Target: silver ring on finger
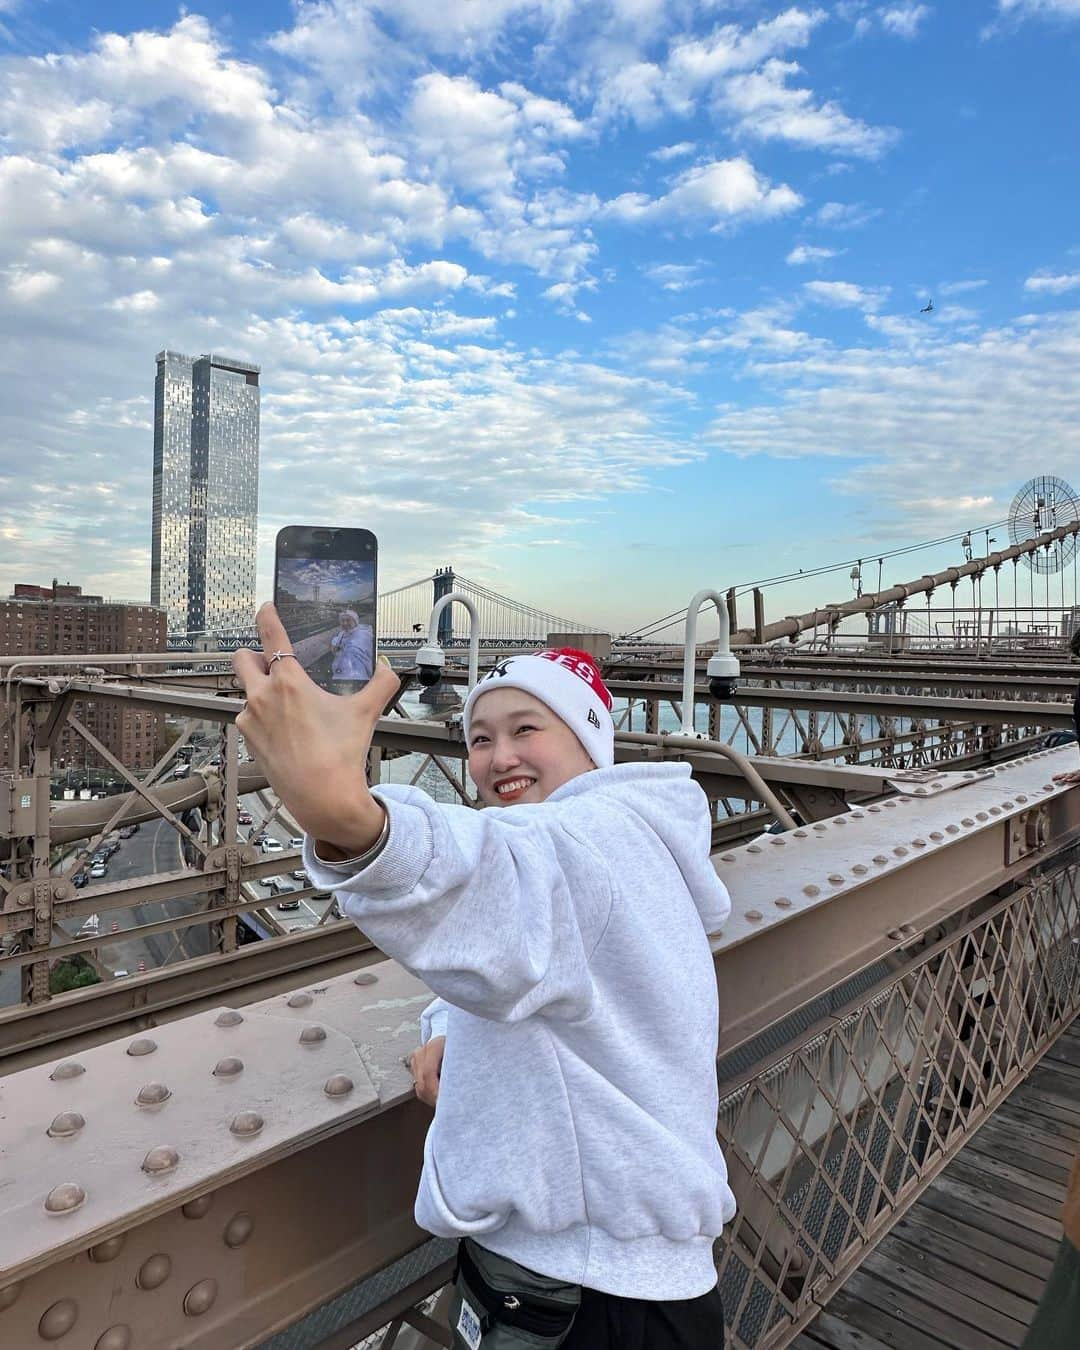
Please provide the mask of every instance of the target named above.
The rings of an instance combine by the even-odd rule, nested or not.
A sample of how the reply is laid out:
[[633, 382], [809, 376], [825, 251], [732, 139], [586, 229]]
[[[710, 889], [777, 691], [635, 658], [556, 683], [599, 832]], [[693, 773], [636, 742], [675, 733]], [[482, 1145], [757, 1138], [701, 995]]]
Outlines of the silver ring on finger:
[[276, 662], [285, 658], [289, 658], [298, 659], [294, 652], [280, 651], [274, 652], [267, 664], [271, 666]]

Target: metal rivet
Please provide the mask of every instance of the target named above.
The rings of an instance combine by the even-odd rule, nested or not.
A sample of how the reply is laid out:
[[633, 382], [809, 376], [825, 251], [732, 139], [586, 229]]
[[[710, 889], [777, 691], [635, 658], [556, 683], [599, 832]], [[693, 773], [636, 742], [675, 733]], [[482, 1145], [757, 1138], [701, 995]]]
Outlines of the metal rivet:
[[751, 844], [747, 846], [747, 852], [750, 853], [760, 854], [762, 850], [760, 846], [756, 844]]
[[949, 823], [945, 828], [947, 834], [953, 834], [959, 833], [959, 826], [954, 823]]
[[825, 830], [826, 826], [824, 822], [817, 822], [812, 827], [814, 831], [820, 832]]
[[984, 821], [988, 819], [988, 814], [984, 811], [976, 812], [976, 819], [980, 821]]
[[246, 1137], [254, 1136], [263, 1129], [264, 1123], [262, 1116], [253, 1111], [244, 1111], [235, 1116], [230, 1125], [230, 1131], [235, 1135]]
[[889, 930], [887, 937], [893, 941], [901, 941], [904, 935], [900, 929]]
[[868, 869], [865, 864], [858, 863], [853, 866], [852, 869], [853, 874], [860, 876], [867, 873]]
[[731, 853], [721, 854], [720, 857], [721, 861], [730, 862], [735, 861], [735, 855]]
[[139, 1289], [148, 1291], [159, 1287], [170, 1277], [172, 1265], [171, 1259], [166, 1253], [157, 1253], [146, 1260], [139, 1269], [136, 1276], [136, 1284]]
[[807, 838], [807, 831], [804, 829], [796, 829], [793, 833], [794, 837], [801, 838]]
[[911, 841], [913, 847], [920, 848], [926, 847], [926, 841], [921, 838], [916, 838]]
[[215, 1019], [214, 1025], [220, 1027], [229, 1027], [237, 1025], [243, 1022], [244, 1018], [238, 1011], [232, 1010], [224, 1010]]
[[803, 893], [810, 897], [814, 897], [820, 894], [820, 888], [812, 883], [803, 887]]
[[1006, 810], [1013, 809], [1014, 805], [1013, 801], [1004, 801], [1002, 804], [1002, 808]]
[[1001, 814], [1001, 808], [992, 805], [989, 809], [989, 813], [992, 817]]
[[885, 865], [888, 861], [887, 857], [879, 854], [875, 856], [872, 860], [876, 865]]
[[22, 1284], [19, 1280], [0, 1289], [0, 1312], [5, 1311], [13, 1305], [18, 1298], [22, 1288]]
[[1055, 785], [1051, 782], [1043, 785], [1044, 786], [1044, 790], [1049, 792], [1053, 790]]
[[124, 1247], [126, 1239], [125, 1235], [121, 1234], [105, 1240], [91, 1248], [88, 1253], [90, 1260], [97, 1264], [104, 1264], [116, 1258]]
[[243, 1062], [237, 1057], [225, 1057], [218, 1061], [213, 1071], [213, 1076], [226, 1077], [235, 1076], [242, 1072], [244, 1067]]
[[908, 851], [906, 847], [902, 846], [896, 846], [892, 851], [895, 856], [900, 857], [906, 856]]
[[864, 813], [857, 811], [853, 811], [850, 815], [850, 819], [855, 820], [860, 820], [864, 818]]
[[964, 779], [973, 780], [977, 775], [973, 772], [965, 772], [963, 775]]
[[66, 1061], [56, 1066], [49, 1076], [51, 1080], [56, 1081], [71, 1079], [82, 1075], [85, 1071], [84, 1066], [76, 1061]]
[[770, 841], [773, 846], [782, 846], [786, 844], [786, 840], [781, 836], [771, 836]]
[[833, 824], [838, 826], [842, 826], [847, 823], [844, 817], [840, 816], [833, 820]]
[[961, 824], [966, 827], [972, 827], [975, 823], [973, 817], [965, 817], [961, 819]]
[[838, 885], [843, 884], [845, 879], [843, 875], [838, 873], [832, 873], [827, 877], [831, 884]]
[[86, 1191], [77, 1183], [67, 1182], [55, 1186], [47, 1195], [44, 1205], [46, 1211], [51, 1214], [63, 1214], [70, 1213], [81, 1207], [86, 1198]]
[[324, 1086], [324, 1091], [328, 1097], [343, 1097], [354, 1090], [354, 1081], [344, 1074], [337, 1074], [328, 1079]]
[[242, 1245], [250, 1238], [254, 1228], [254, 1222], [251, 1216], [245, 1212], [239, 1212], [229, 1221], [224, 1231], [224, 1243], [231, 1248], [236, 1248]]
[[41, 1338], [47, 1341], [55, 1341], [61, 1339], [74, 1325], [78, 1316], [78, 1305], [74, 1299], [66, 1298], [60, 1300], [49, 1307], [39, 1320], [38, 1331]]
[[47, 1131], [48, 1135], [55, 1138], [71, 1137], [85, 1126], [85, 1118], [77, 1112], [64, 1112], [57, 1115], [53, 1120]]
[[127, 1049], [127, 1054], [133, 1056], [144, 1056], [155, 1052], [157, 1048], [156, 1042], [149, 1038], [139, 1038], [130, 1044]]
[[178, 1151], [174, 1147], [161, 1145], [150, 1149], [145, 1156], [142, 1165], [142, 1170], [150, 1174], [160, 1174], [171, 1170], [178, 1165], [180, 1158]]
[[941, 831], [931, 831], [929, 835], [930, 840], [940, 841], [945, 837]]
[[144, 1085], [137, 1094], [135, 1101], [138, 1106], [146, 1107], [160, 1105], [172, 1095], [170, 1090], [165, 1084], [157, 1082], [151, 1082]]
[[884, 802], [884, 806], [888, 809], [894, 809], [897, 803], [893, 800], [889, 800]]
[[1019, 803], [1025, 803], [1028, 801], [1028, 797], [1024, 794], [1018, 794], [1015, 800]]
[[312, 1045], [320, 1043], [326, 1040], [326, 1032], [323, 1027], [316, 1025], [304, 1027], [299, 1036], [299, 1043], [307, 1045]]
[[207, 1214], [212, 1206], [213, 1200], [213, 1195], [204, 1195], [184, 1204], [181, 1211], [184, 1217], [190, 1220], [199, 1220]]
[[792, 908], [792, 902], [790, 898], [783, 896], [777, 898], [774, 902], [777, 907], [784, 909]]
[[286, 1001], [288, 1007], [297, 1008], [309, 1006], [313, 1001], [312, 995], [305, 992], [298, 992], [289, 996]]
[[877, 805], [872, 805], [867, 808], [870, 813], [880, 813], [881, 808]]
[[924, 796], [928, 794], [928, 788], [921, 786], [914, 789], [914, 795]]
[[218, 1289], [217, 1282], [211, 1278], [207, 1278], [194, 1285], [186, 1294], [183, 1301], [183, 1308], [185, 1315], [193, 1317], [199, 1316], [207, 1312], [216, 1300]]
[[377, 982], [378, 976], [369, 972], [362, 972], [354, 978], [354, 984], [363, 986], [373, 984]]
[[117, 1324], [103, 1332], [95, 1343], [94, 1350], [127, 1350], [131, 1343], [131, 1328], [125, 1324]]

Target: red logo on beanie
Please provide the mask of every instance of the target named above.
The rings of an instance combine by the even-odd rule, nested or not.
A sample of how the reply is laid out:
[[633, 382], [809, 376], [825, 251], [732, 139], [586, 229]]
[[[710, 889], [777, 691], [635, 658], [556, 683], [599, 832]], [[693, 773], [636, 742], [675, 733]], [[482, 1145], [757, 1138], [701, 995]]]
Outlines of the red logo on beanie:
[[610, 713], [612, 706], [612, 697], [605, 684], [598, 666], [592, 656], [581, 650], [566, 647], [539, 651], [536, 655], [566, 668], [590, 686]]

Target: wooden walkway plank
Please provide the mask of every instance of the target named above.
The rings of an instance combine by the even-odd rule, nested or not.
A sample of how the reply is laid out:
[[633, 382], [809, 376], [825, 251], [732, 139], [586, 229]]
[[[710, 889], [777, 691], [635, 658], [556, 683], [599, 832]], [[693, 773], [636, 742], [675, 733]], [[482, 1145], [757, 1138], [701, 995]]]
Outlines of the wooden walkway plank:
[[997, 1222], [992, 1231], [1002, 1231], [1002, 1225], [1014, 1225], [1016, 1241], [1037, 1251], [1045, 1250], [1045, 1243], [1032, 1247], [1027, 1234], [1047, 1240], [1049, 1247], [1054, 1250], [1062, 1232], [1061, 1223], [1050, 1219], [984, 1190], [981, 1185], [954, 1178], [943, 1172], [935, 1180], [921, 1198], [920, 1203], [930, 1203], [937, 1208], [931, 1197], [943, 1196], [956, 1203], [961, 1215], [971, 1212], [992, 1216]]
[[1075, 1072], [1080, 1073], [1080, 1043], [1062, 1037], [1051, 1046], [1044, 1056], [1041, 1062], [1045, 1064], [1050, 1063], [1070, 1066]]
[[1052, 1268], [1051, 1260], [1029, 1252], [1003, 1237], [988, 1233], [933, 1210], [916, 1205], [895, 1224], [890, 1233], [938, 1255], [962, 1268], [970, 1271], [1025, 1299], [1037, 1303]]
[[886, 1240], [860, 1263], [860, 1269], [903, 1291], [914, 1293], [921, 1302], [931, 1306], [1008, 1345], [1018, 1344], [1035, 1310], [1035, 1304], [997, 1289], [991, 1284], [898, 1239]]
[[[949, 1169], [950, 1178], [986, 1189], [990, 1194], [1048, 1220], [1051, 1224], [1055, 1224], [1060, 1215], [1064, 1195], [1059, 1199], [1041, 1194], [1024, 1185], [1003, 1178], [992, 1168], [982, 1165], [983, 1159], [966, 1159], [962, 1153], [954, 1160]], [[1056, 1237], [1060, 1232], [1060, 1223], [1054, 1230]]]
[[981, 1128], [972, 1141], [972, 1146], [977, 1146], [980, 1140], [993, 1140], [996, 1147], [1002, 1147], [1010, 1151], [1023, 1150], [1024, 1154], [1053, 1168], [1069, 1173], [1073, 1160], [1080, 1148], [1059, 1137], [1039, 1132], [1029, 1127], [1021, 1129], [1008, 1120], [997, 1120], [999, 1113], [995, 1113]]
[[[851, 1298], [871, 1305], [894, 1318], [910, 1332], [915, 1331], [934, 1337], [954, 1350], [1000, 1350], [1001, 1345], [1011, 1343], [991, 1336], [908, 1290], [903, 1290], [864, 1269], [865, 1262], [846, 1281], [844, 1288]], [[897, 1340], [897, 1346], [906, 1346], [908, 1342]]]
[[[790, 1350], [891, 1350], [898, 1342], [883, 1340], [860, 1327], [847, 1324], [831, 1313], [827, 1306], [818, 1316], [808, 1329], [791, 1343]], [[931, 1342], [940, 1350], [942, 1342]]]
[[1048, 1115], [1046, 1108], [1050, 1108], [1056, 1117], [1068, 1124], [1080, 1129], [1080, 1097], [1072, 1080], [1066, 1080], [1047, 1069], [1036, 1068], [1017, 1094], [1021, 1104], [1038, 1103], [1037, 1109]]
[[1006, 1123], [1020, 1130], [1031, 1130], [1062, 1140], [1061, 1147], [1070, 1149], [1074, 1152], [1080, 1152], [1080, 1128], [1075, 1128], [1056, 1119], [1034, 1111], [1022, 1105], [1015, 1097], [1011, 1097], [994, 1112], [990, 1119]]
[[961, 1158], [967, 1166], [989, 1173], [999, 1179], [1013, 1183], [1051, 1201], [1050, 1214], [1056, 1213], [1064, 1202], [1068, 1175], [1051, 1179], [1037, 1173], [1028, 1161], [1020, 1153], [1020, 1164], [1007, 1160], [994, 1150], [992, 1143], [975, 1149], [973, 1140], [964, 1146]]
[[952, 1346], [952, 1341], [944, 1341], [929, 1333], [921, 1324], [917, 1326], [910, 1325], [902, 1316], [898, 1316], [896, 1307], [886, 1296], [888, 1292], [887, 1286], [881, 1286], [884, 1306], [878, 1306], [878, 1302], [863, 1300], [850, 1290], [855, 1274], [830, 1298], [825, 1311], [847, 1326], [861, 1330], [875, 1337], [893, 1350], [942, 1350], [942, 1346]]

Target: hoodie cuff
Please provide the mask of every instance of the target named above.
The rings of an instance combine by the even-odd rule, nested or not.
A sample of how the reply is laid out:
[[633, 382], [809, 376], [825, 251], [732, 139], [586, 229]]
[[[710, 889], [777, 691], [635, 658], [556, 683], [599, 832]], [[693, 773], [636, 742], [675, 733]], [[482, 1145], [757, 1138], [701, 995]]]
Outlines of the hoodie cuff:
[[372, 861], [358, 868], [356, 859], [336, 864], [320, 859], [315, 852], [314, 841], [310, 836], [305, 837], [303, 856], [305, 869], [316, 884], [339, 891], [363, 894], [373, 891], [407, 893], [417, 885], [435, 855], [431, 824], [424, 809], [414, 804], [388, 799], [374, 792], [387, 814], [388, 834], [384, 845]]

